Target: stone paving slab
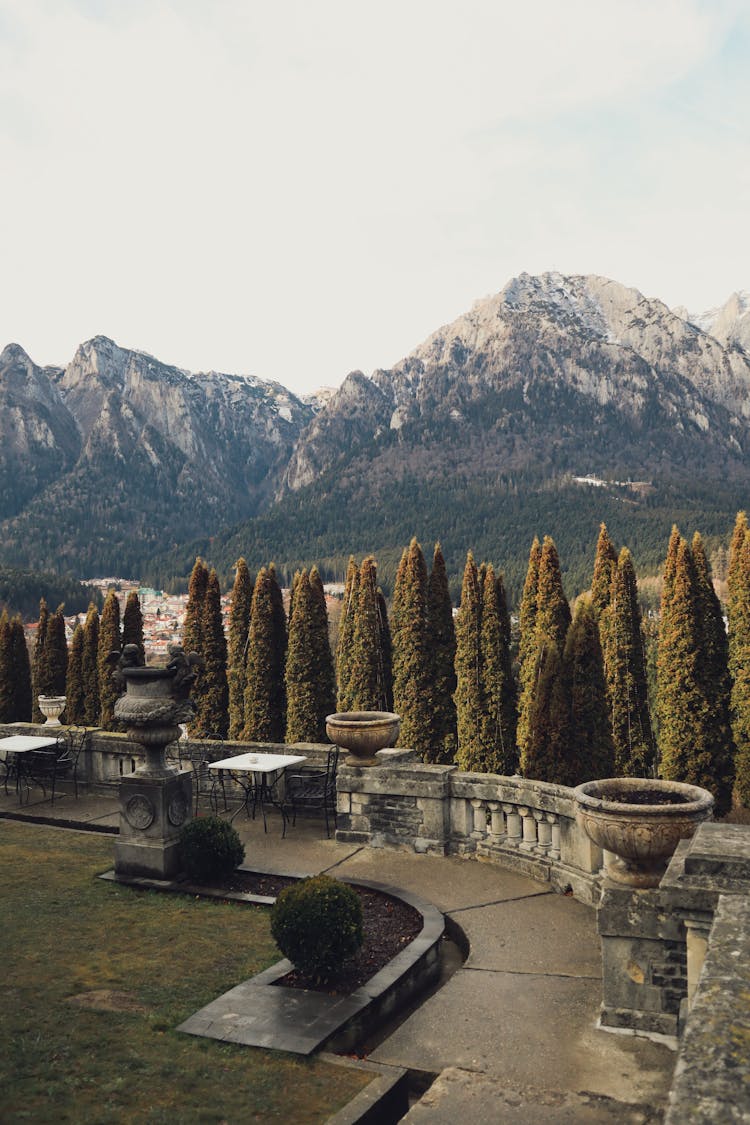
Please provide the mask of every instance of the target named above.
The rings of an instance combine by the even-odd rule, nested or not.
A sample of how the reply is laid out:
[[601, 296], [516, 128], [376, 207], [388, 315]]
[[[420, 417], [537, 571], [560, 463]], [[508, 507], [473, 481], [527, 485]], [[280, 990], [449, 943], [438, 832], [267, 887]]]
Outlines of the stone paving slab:
[[545, 1089], [590, 1092], [628, 1102], [665, 1104], [675, 1056], [665, 1047], [642, 1038], [614, 1035], [595, 1029], [601, 996], [600, 982], [579, 978], [477, 970], [462, 968], [371, 1054], [372, 1060], [435, 1073], [452, 1066], [485, 1073], [513, 1085], [541, 1087]]
[[457, 911], [450, 915], [471, 937], [471, 947], [466, 967], [525, 973], [538, 973], [596, 978], [602, 980], [602, 960], [594, 910], [568, 897], [542, 894], [499, 904]]
[[445, 913], [465, 908], [517, 898], [527, 895], [555, 894], [548, 885], [506, 870], [496, 865], [458, 857], [438, 857], [384, 849], [358, 848], [353, 854], [338, 865], [336, 872], [353, 879], [359, 877], [387, 881], [418, 893]]
[[660, 1111], [651, 1107], [628, 1104], [606, 1097], [583, 1092], [552, 1091], [535, 1087], [512, 1087], [503, 1080], [487, 1075], [451, 1067], [441, 1073], [430, 1088], [402, 1119], [407, 1125], [454, 1125], [458, 1121], [491, 1123], [495, 1125], [657, 1125], [662, 1116]]

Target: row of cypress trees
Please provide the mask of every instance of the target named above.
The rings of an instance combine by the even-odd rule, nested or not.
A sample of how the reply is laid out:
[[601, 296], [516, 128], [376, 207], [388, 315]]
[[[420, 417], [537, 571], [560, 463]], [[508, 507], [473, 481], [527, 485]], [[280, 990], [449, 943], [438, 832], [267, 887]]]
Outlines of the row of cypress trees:
[[121, 650], [126, 644], [136, 644], [144, 655], [143, 621], [137, 591], [131, 591], [128, 595], [121, 621], [119, 601], [114, 591], [109, 590], [100, 615], [95, 604], [90, 604], [84, 621], [76, 623], [71, 642], [67, 662], [65, 719], [67, 723], [101, 727], [107, 730], [118, 729], [113, 713], [116, 697], [111, 678], [110, 653]]

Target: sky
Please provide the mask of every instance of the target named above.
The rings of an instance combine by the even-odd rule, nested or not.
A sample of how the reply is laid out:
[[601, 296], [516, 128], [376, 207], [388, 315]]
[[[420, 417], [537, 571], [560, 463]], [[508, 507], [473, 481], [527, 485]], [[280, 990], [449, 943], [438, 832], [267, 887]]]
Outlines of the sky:
[[340, 383], [350, 370], [391, 366], [435, 331], [522, 272], [598, 273], [695, 312], [723, 303], [734, 290], [750, 288], [750, 4], [741, 0], [379, 0], [0, 0], [0, 344], [19, 342], [37, 364], [67, 364], [81, 342], [99, 333], [186, 369], [236, 372], [276, 380], [299, 394]]

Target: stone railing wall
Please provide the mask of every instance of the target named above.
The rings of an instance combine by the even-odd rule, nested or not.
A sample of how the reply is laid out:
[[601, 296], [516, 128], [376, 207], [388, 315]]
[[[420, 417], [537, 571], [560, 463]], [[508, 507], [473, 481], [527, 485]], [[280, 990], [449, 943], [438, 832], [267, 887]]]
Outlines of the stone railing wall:
[[411, 751], [389, 751], [381, 766], [373, 768], [343, 766], [339, 769], [337, 839], [377, 847], [388, 846], [440, 855], [459, 854], [502, 863], [531, 877], [550, 883], [560, 891], [571, 889], [576, 897], [591, 905], [597, 899], [602, 853], [577, 826], [572, 789], [523, 779], [462, 772], [450, 765], [426, 765], [416, 762]]

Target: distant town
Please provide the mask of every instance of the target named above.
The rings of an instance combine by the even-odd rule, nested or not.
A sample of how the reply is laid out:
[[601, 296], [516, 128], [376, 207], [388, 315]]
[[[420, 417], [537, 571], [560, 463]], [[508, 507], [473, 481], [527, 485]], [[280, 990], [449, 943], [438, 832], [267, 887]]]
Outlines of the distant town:
[[[150, 587], [141, 586], [137, 580], [114, 577], [87, 579], [84, 584], [100, 589], [103, 597], [113, 588], [117, 594], [122, 618], [128, 594], [133, 590], [138, 592], [143, 620], [144, 638], [147, 661], [159, 663], [166, 659], [169, 645], [180, 643], [188, 597], [187, 593], [171, 595]], [[324, 586], [329, 614], [337, 617], [339, 604], [344, 592], [344, 584], [331, 583]], [[226, 593], [221, 598], [225, 632], [227, 636], [232, 593]], [[65, 618], [67, 639], [70, 644], [76, 626], [84, 615], [72, 615]], [[32, 645], [36, 636], [38, 621], [25, 626], [27, 637]], [[288, 611], [290, 590], [286, 588], [282, 590], [285, 607]]]

